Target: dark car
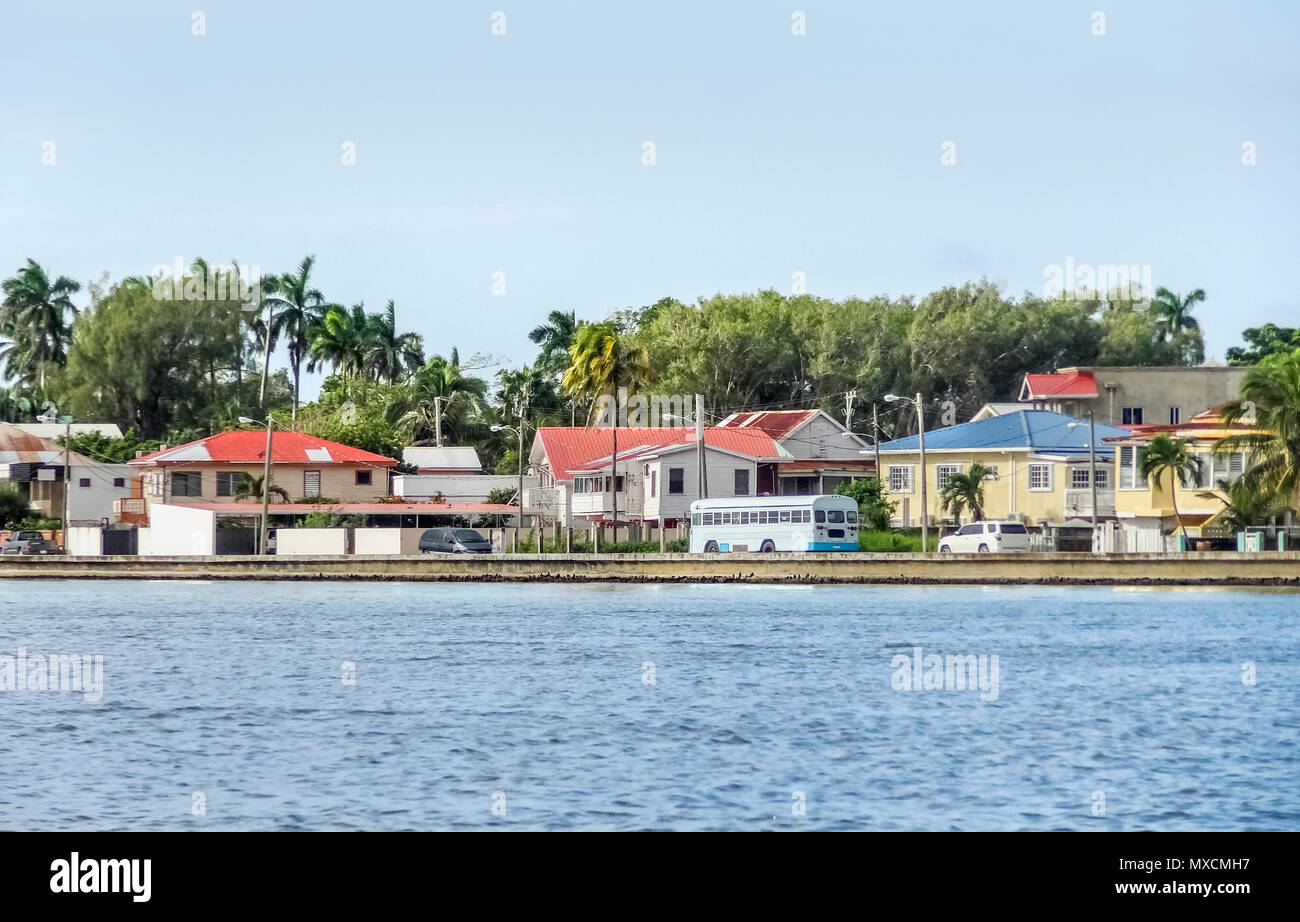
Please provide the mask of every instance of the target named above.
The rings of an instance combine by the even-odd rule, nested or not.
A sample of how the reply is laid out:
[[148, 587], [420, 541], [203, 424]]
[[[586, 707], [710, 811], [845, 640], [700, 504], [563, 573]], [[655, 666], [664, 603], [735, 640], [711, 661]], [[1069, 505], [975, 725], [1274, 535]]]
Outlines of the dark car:
[[418, 543], [421, 553], [475, 553], [490, 554], [493, 550], [491, 542], [484, 538], [476, 531], [466, 528], [432, 528], [425, 531]]
[[0, 548], [0, 553], [7, 554], [53, 554], [58, 553], [58, 547], [53, 542], [46, 540], [40, 531], [14, 531]]

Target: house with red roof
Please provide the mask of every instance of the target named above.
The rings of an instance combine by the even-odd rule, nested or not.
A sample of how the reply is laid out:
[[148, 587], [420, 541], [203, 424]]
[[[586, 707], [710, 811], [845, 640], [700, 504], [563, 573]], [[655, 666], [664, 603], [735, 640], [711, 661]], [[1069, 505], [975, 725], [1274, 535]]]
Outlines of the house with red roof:
[[1066, 367], [1049, 374], [1026, 374], [1018, 399], [1034, 407], [1075, 416], [1087, 416], [1091, 410], [1097, 422], [1115, 426], [1166, 425], [1176, 426], [1209, 409], [1240, 397], [1240, 385], [1249, 369], [1245, 367], [1227, 367], [1214, 362], [1207, 362], [1196, 366], [1126, 366]]
[[1076, 368], [1070, 368], [1059, 372], [1040, 374], [1025, 374], [1019, 397], [1020, 403], [1029, 403], [1035, 408], [1077, 417], [1086, 415], [1088, 409], [1099, 395], [1093, 371]]
[[[263, 477], [266, 459], [266, 432], [261, 430], [233, 430], [136, 458], [128, 463], [141, 475], [143, 498], [150, 503], [188, 504], [235, 503], [243, 476]], [[303, 497], [327, 497], [342, 503], [368, 503], [389, 495], [389, 473], [398, 460], [302, 433], [276, 430], [272, 435], [271, 484], [284, 489], [291, 501]]]
[[777, 464], [769, 471], [770, 479], [760, 483], [760, 493], [772, 495], [813, 495], [831, 493], [841, 483], [858, 478], [875, 476], [876, 465], [874, 456], [863, 453], [871, 447], [865, 438], [852, 432], [824, 411], [817, 409], [796, 410], [764, 410], [733, 413], [718, 424], [720, 428], [765, 432], [790, 454], [790, 459]]
[[[542, 510], [547, 519], [565, 525], [575, 522], [613, 521], [615, 490], [618, 498], [618, 522], [661, 522], [670, 529], [686, 516], [690, 502], [700, 497], [696, 432], [692, 427], [539, 427], [530, 452], [529, 463], [538, 476], [540, 487], [525, 491], [525, 506]], [[760, 495], [760, 483], [775, 481], [770, 469], [792, 456], [764, 431], [710, 427], [704, 429], [704, 456], [709, 496]], [[617, 471], [613, 449], [617, 431]]]

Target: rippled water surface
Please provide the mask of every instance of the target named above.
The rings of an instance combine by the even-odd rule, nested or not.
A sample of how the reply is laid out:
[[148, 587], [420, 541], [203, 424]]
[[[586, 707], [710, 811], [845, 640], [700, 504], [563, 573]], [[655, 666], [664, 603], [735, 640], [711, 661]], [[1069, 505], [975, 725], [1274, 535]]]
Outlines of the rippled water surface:
[[[0, 689], [0, 827], [7, 829], [643, 829], [1300, 829], [1300, 595], [1278, 592], [1085, 589], [319, 583], [0, 582], [0, 653], [103, 655], [103, 699], [89, 702], [81, 691]], [[926, 654], [998, 657], [998, 682], [977, 690], [893, 688], [917, 646]], [[355, 684], [344, 684], [345, 663], [355, 664]]]

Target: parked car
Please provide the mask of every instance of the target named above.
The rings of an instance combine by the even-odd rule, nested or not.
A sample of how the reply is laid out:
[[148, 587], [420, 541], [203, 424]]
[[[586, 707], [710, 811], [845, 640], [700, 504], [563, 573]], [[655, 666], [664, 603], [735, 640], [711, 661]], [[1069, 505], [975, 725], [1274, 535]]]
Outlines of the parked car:
[[475, 531], [467, 528], [430, 528], [421, 535], [418, 544], [421, 553], [479, 553], [488, 554], [493, 552], [492, 543]]
[[1029, 536], [1025, 525], [1016, 522], [994, 521], [981, 521], [964, 525], [954, 534], [941, 538], [939, 549], [940, 554], [1025, 552], [1029, 550]]
[[57, 554], [60, 550], [56, 544], [44, 538], [43, 534], [38, 531], [14, 531], [0, 548], [0, 553], [7, 554]]

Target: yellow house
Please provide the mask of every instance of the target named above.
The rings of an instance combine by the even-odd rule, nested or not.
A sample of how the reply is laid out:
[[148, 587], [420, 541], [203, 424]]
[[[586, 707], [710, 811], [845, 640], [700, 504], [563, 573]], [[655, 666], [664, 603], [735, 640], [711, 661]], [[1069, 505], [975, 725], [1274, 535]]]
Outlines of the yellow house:
[[[984, 489], [985, 519], [1013, 519], [1036, 525], [1092, 516], [1092, 470], [1095, 454], [1097, 511], [1098, 518], [1114, 515], [1113, 447], [1103, 440], [1128, 435], [1128, 430], [1102, 424], [1095, 424], [1095, 453], [1090, 445], [1089, 420], [1045, 410], [1022, 409], [925, 433], [925, 459], [926, 511], [932, 524], [951, 517], [941, 511], [943, 489], [952, 474], [968, 472], [972, 463], [978, 462], [989, 470]], [[887, 497], [896, 503], [895, 524], [904, 528], [920, 525], [921, 505], [920, 441], [917, 435], [880, 444], [880, 474]]]
[[[1214, 447], [1227, 436], [1260, 432], [1244, 424], [1224, 425], [1217, 407], [1193, 416], [1186, 423], [1175, 425], [1149, 425], [1134, 427], [1126, 435], [1107, 440], [1116, 448], [1117, 464], [1116, 513], [1122, 533], [1123, 549], [1133, 551], [1165, 550], [1164, 537], [1180, 532], [1179, 520], [1190, 538], [1201, 537], [1203, 529], [1213, 528], [1215, 518], [1224, 510], [1224, 494], [1218, 487], [1219, 481], [1234, 481], [1246, 470], [1249, 461], [1247, 452], [1217, 453]], [[1171, 475], [1165, 474], [1158, 484], [1141, 477], [1138, 469], [1141, 450], [1156, 436], [1161, 434], [1189, 441], [1188, 450], [1199, 461], [1199, 474], [1194, 484], [1173, 486]], [[1211, 493], [1213, 497], [1201, 497], [1201, 493]], [[1175, 517], [1175, 500], [1179, 516]]]

